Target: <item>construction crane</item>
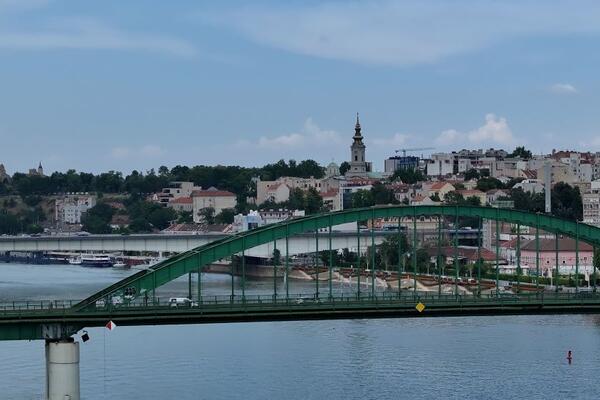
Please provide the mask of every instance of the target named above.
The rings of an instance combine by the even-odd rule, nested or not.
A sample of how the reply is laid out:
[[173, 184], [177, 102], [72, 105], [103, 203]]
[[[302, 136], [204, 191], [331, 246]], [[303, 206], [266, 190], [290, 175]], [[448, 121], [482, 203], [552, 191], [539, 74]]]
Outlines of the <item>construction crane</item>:
[[433, 150], [435, 148], [429, 147], [425, 147], [421, 148], [404, 148], [395, 150], [395, 153], [403, 152], [403, 157], [406, 157], [406, 153], [408, 152], [419, 151], [429, 150]]

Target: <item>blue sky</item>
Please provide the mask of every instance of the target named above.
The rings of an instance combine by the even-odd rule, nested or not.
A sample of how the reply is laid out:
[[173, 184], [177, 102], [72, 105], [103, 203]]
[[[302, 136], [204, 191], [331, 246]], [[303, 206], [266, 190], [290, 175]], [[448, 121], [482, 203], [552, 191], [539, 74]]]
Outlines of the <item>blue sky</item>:
[[369, 158], [378, 170], [383, 168], [383, 159], [402, 147], [434, 147], [436, 151], [470, 148], [526, 146], [537, 153], [563, 148], [600, 151], [600, 1], [497, 1], [475, 0], [435, 1], [247, 1], [208, 2], [0, 0], [0, 160], [10, 173], [35, 166], [40, 159], [47, 170], [145, 170], [162, 165], [228, 164], [259, 165], [285, 158], [345, 161], [348, 156], [356, 111], [360, 112]]

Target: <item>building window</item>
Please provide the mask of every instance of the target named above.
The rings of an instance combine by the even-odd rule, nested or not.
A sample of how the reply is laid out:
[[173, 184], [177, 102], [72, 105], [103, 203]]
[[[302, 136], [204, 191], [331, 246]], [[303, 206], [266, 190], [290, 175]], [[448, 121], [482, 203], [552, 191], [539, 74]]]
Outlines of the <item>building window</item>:
[[355, 161], [358, 161], [358, 156], [355, 155]]

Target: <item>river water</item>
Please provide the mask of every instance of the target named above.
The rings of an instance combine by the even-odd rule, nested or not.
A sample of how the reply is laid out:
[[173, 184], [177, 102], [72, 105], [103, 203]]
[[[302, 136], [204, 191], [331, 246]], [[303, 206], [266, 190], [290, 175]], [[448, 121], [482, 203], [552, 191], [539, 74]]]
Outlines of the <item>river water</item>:
[[[600, 316], [520, 316], [321, 321], [172, 326], [118, 327], [113, 332], [103, 328], [88, 329], [92, 340], [81, 344], [81, 382], [83, 399], [362, 399], [491, 399], [596, 399], [600, 397]], [[113, 269], [88, 269], [76, 266], [0, 264], [0, 301], [81, 298], [133, 272]], [[43, 341], [0, 342], [0, 399], [41, 399], [44, 387], [44, 358]], [[229, 289], [230, 276], [203, 275], [203, 293], [226, 294]], [[270, 293], [272, 281], [248, 281], [248, 291]], [[187, 292], [187, 280], [180, 280], [168, 287], [169, 292], [178, 294]], [[291, 282], [293, 289], [307, 290], [306, 284]], [[567, 350], [573, 350], [573, 362], [570, 366], [566, 359]]]

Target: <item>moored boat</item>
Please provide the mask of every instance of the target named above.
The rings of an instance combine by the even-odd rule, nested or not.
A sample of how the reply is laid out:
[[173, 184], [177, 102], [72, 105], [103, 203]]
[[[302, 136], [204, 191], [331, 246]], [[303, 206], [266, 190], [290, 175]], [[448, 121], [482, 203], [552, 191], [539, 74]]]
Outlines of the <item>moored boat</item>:
[[123, 260], [116, 260], [113, 265], [113, 268], [123, 268], [121, 269], [129, 268], [129, 264], [128, 266]]
[[68, 264], [73, 265], [81, 265], [81, 258], [79, 257], [73, 257], [68, 260]]
[[104, 255], [87, 254], [83, 254], [81, 257], [81, 265], [87, 267], [98, 267], [96, 268], [112, 267], [114, 263], [110, 256]]

